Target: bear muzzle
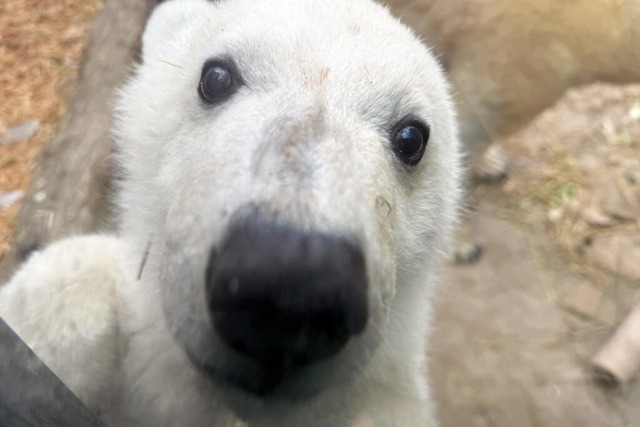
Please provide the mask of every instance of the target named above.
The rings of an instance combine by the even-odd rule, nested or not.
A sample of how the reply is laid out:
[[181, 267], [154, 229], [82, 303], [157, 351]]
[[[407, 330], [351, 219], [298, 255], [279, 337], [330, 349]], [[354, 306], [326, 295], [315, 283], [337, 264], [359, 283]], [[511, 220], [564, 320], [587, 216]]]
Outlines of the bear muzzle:
[[352, 337], [364, 331], [367, 321], [367, 282], [365, 260], [362, 250], [354, 239], [326, 233], [301, 231], [293, 227], [272, 221], [266, 221], [251, 217], [232, 224], [221, 244], [211, 250], [206, 273], [206, 291], [208, 306], [215, 331], [228, 347], [254, 362], [261, 373], [261, 380], [237, 384], [242, 388], [259, 395], [265, 394], [310, 364], [330, 358], [339, 352]]

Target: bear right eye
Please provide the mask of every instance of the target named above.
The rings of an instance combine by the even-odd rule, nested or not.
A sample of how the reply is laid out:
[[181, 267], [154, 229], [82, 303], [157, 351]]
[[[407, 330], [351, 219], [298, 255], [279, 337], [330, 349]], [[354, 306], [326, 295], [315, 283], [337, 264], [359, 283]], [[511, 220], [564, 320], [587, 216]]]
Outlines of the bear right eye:
[[407, 118], [396, 125], [391, 138], [393, 150], [402, 162], [409, 166], [416, 166], [420, 161], [426, 148], [430, 134], [430, 127], [418, 119], [412, 118]]
[[218, 103], [227, 99], [235, 92], [240, 83], [239, 75], [236, 68], [233, 63], [227, 60], [210, 60], [205, 63], [202, 70], [199, 86], [199, 95], [204, 102], [211, 104]]

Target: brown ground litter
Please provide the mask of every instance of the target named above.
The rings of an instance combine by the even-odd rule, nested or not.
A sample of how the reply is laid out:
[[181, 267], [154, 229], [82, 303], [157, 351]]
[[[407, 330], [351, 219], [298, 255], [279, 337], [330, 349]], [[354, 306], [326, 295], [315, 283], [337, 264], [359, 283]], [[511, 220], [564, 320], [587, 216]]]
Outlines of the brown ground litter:
[[[88, 38], [92, 21], [102, 6], [102, 0], [21, 0], [17, 1], [0, 1], [0, 100], [0, 129], [14, 126], [30, 119], [40, 120], [40, 127], [33, 137], [25, 141], [0, 145], [0, 193], [17, 190], [26, 190], [31, 173], [45, 144], [51, 137], [57, 123], [65, 109], [77, 78], [82, 52]], [[11, 237], [11, 227], [19, 208], [18, 203], [8, 209], [0, 210], [0, 261], [8, 249]]]

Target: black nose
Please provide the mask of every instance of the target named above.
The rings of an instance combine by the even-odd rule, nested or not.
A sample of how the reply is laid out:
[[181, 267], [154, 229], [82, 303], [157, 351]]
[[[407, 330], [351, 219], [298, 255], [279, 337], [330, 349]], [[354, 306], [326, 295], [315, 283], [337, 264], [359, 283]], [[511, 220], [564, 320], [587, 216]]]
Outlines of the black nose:
[[232, 348], [255, 361], [264, 372], [270, 372], [265, 387], [275, 386], [285, 376], [308, 364], [328, 358], [338, 352], [351, 337], [364, 329], [367, 318], [366, 274], [364, 256], [358, 245], [345, 238], [329, 234], [302, 232], [283, 225], [253, 220], [246, 220], [231, 228], [218, 250], [212, 250], [206, 276], [208, 301], [215, 329], [221, 338]]

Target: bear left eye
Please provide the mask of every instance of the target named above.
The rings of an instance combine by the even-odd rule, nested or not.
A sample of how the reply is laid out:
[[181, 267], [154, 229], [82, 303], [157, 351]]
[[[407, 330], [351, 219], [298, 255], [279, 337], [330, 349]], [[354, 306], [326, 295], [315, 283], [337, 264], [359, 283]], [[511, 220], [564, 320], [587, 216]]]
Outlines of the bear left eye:
[[409, 166], [416, 166], [420, 161], [426, 148], [430, 133], [429, 126], [418, 120], [412, 119], [401, 122], [397, 125], [392, 134], [392, 147], [399, 159]]
[[204, 64], [202, 71], [199, 86], [199, 93], [202, 100], [211, 104], [220, 102], [230, 97], [238, 86], [239, 82], [239, 77], [234, 65], [228, 61], [224, 60], [212, 60]]

